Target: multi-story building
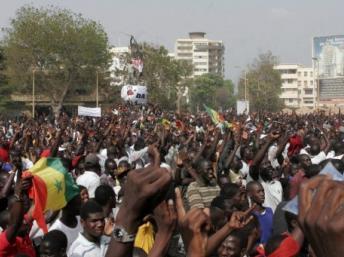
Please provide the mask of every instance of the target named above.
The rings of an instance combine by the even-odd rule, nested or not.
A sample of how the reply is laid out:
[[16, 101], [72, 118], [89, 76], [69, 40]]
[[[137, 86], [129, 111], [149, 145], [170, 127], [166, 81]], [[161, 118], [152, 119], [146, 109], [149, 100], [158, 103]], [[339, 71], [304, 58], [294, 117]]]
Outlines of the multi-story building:
[[212, 40], [205, 38], [205, 32], [189, 32], [189, 38], [181, 39], [177, 39], [175, 45], [175, 58], [181, 60], [185, 60], [193, 65], [193, 76], [199, 76], [203, 74], [208, 73], [217, 74], [223, 77], [224, 75], [224, 50], [225, 50], [223, 42], [218, 40]]
[[301, 65], [295, 64], [283, 64], [279, 65], [275, 65], [274, 69], [280, 71], [282, 83], [281, 88], [281, 93], [280, 97], [283, 101], [286, 107], [299, 108], [307, 107], [311, 108], [315, 108], [315, 103], [317, 92], [316, 88], [316, 84], [314, 80], [313, 68], [308, 68]]

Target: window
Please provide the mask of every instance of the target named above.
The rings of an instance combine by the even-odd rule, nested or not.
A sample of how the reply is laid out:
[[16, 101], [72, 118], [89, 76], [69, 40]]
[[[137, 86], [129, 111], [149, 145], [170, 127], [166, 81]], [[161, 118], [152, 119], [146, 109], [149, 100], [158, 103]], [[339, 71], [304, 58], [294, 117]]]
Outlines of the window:
[[307, 78], [308, 72], [305, 71], [304, 74], [305, 78], [306, 76]]
[[308, 81], [304, 81], [304, 86], [307, 86], [308, 85]]
[[313, 93], [313, 89], [304, 89], [305, 94], [307, 95], [311, 95]]
[[310, 85], [313, 85], [313, 80], [311, 80], [310, 83]]
[[292, 103], [293, 101], [292, 97], [291, 99], [290, 97], [288, 100], [289, 103]]
[[288, 79], [287, 82], [288, 84], [292, 84], [293, 83], [293, 79]]

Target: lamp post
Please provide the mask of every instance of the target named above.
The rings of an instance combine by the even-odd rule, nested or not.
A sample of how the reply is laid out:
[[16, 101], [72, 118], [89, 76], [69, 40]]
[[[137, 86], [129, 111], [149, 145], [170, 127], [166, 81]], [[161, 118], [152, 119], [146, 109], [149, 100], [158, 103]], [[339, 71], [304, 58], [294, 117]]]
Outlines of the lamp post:
[[[247, 101], [248, 94], [247, 89], [247, 80], [248, 82], [247, 76], [247, 72], [248, 71], [244, 70], [244, 78], [240, 77], [239, 79], [241, 80], [242, 78], [244, 81], [244, 97], [246, 108], [246, 110], [248, 106]], [[242, 69], [241, 68], [240, 66], [234, 66], [234, 68]]]
[[99, 74], [97, 69], [96, 71], [96, 107], [98, 107], [99, 99]]
[[32, 117], [35, 118], [35, 69], [33, 69], [32, 72]]
[[[314, 89], [315, 83], [313, 83], [313, 88], [314, 102], [314, 110], [317, 105], [318, 109], [320, 106], [320, 87], [319, 70], [319, 58], [315, 57], [312, 57], [313, 63], [314, 61], [313, 66], [317, 65], [316, 79], [317, 89], [317, 96], [316, 98], [314, 94], [315, 92], [315, 87]], [[313, 73], [315, 73], [315, 66], [313, 69]], [[318, 103], [315, 104], [315, 102], [316, 102]], [[318, 100], [315, 100], [316, 99]]]

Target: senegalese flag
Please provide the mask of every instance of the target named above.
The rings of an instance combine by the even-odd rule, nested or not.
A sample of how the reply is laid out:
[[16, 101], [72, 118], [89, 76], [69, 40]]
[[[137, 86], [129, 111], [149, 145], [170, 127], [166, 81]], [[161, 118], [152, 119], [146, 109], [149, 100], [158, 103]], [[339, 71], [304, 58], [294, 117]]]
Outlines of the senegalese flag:
[[44, 217], [44, 213], [49, 210], [54, 211], [58, 210], [66, 206], [67, 203], [79, 193], [79, 188], [75, 183], [71, 175], [63, 165], [59, 158], [41, 158], [33, 167], [26, 171], [25, 171], [23, 176], [32, 176], [32, 180], [33, 184], [29, 192], [29, 197], [34, 201], [34, 207], [32, 217], [36, 220], [39, 227], [47, 234], [47, 226]]
[[231, 124], [226, 121], [223, 116], [216, 111], [209, 107], [204, 104], [204, 107], [206, 111], [210, 117], [212, 121], [215, 125], [222, 124], [227, 127], [231, 127]]
[[169, 129], [170, 127], [171, 122], [168, 120], [163, 118], [161, 121], [161, 123], [164, 127], [165, 129]]

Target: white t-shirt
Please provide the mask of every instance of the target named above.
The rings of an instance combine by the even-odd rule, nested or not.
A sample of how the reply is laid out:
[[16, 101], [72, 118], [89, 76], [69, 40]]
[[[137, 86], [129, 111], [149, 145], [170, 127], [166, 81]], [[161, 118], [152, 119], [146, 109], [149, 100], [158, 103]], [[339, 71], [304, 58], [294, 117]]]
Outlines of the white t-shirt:
[[323, 151], [319, 152], [319, 154], [314, 156], [313, 156], [305, 150], [305, 148], [303, 148], [302, 150], [301, 148], [300, 154], [304, 154], [308, 155], [311, 159], [312, 164], [318, 164], [324, 160], [326, 159], [326, 153]]
[[81, 185], [87, 188], [90, 199], [95, 197], [95, 192], [96, 188], [100, 185], [100, 178], [95, 172], [91, 171], [85, 171], [83, 174], [78, 177], [76, 181], [77, 185]]
[[331, 151], [327, 154], [326, 159], [337, 159], [341, 160], [342, 159], [344, 155], [340, 155], [336, 156], [334, 151], [333, 150]]
[[94, 242], [88, 241], [80, 232], [77, 238], [72, 244], [67, 253], [67, 257], [104, 257], [106, 253], [108, 246], [110, 242], [111, 238], [106, 236], [101, 236], [100, 242], [100, 246]]
[[264, 181], [260, 178], [259, 182], [261, 183], [264, 189], [265, 193], [265, 200], [263, 206], [268, 207], [270, 207], [275, 213], [275, 210], [278, 204], [282, 201], [282, 197], [283, 191], [281, 184], [279, 181], [274, 181], [266, 182]]
[[50, 226], [49, 231], [53, 230], [57, 230], [61, 231], [66, 235], [67, 239], [67, 252], [72, 244], [77, 238], [79, 233], [82, 231], [82, 227], [80, 222], [80, 218], [81, 217], [77, 216], [77, 223], [76, 227], [72, 228], [67, 226], [63, 223], [62, 223], [60, 219], [57, 220]]

